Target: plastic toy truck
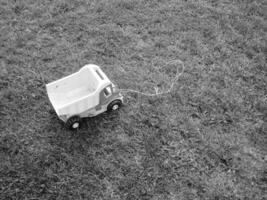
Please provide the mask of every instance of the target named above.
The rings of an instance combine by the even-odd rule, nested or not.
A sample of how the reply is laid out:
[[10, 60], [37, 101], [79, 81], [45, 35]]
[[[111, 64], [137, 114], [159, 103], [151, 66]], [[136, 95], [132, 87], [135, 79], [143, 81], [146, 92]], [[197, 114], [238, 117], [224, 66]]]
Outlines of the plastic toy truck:
[[109, 79], [99, 66], [91, 64], [88, 64], [83, 67], [77, 72], [68, 76], [58, 80], [50, 83], [46, 85], [46, 88], [49, 99], [55, 111], [60, 119], [65, 122], [66, 126], [71, 130], [75, 130], [79, 128], [81, 124], [81, 118], [88, 117], [92, 117], [97, 115], [106, 111], [112, 111], [116, 110], [120, 108], [123, 102], [123, 97], [116, 87]]

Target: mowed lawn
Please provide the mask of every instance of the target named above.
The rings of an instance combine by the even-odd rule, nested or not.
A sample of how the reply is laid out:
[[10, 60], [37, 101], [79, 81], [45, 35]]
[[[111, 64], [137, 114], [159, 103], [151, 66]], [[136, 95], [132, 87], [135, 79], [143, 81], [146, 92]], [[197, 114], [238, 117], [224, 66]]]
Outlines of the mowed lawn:
[[[110, 0], [0, 0], [0, 125], [0, 199], [40, 199], [153, 200], [209, 199], [214, 200], [262, 200], [267, 198], [267, 64], [267, 4], [265, 0]], [[124, 106], [117, 112], [84, 119], [82, 128], [74, 132], [67, 130], [58, 118], [48, 100], [45, 88], [45, 84], [77, 71], [86, 63], [98, 64], [118, 87], [133, 89], [145, 92], [154, 92], [154, 87], [158, 87], [160, 91], [168, 90], [169, 82], [175, 75], [176, 67], [167, 63], [178, 58], [184, 62], [185, 70], [170, 94], [156, 97], [147, 97], [131, 93], [123, 93], [125, 98]]]

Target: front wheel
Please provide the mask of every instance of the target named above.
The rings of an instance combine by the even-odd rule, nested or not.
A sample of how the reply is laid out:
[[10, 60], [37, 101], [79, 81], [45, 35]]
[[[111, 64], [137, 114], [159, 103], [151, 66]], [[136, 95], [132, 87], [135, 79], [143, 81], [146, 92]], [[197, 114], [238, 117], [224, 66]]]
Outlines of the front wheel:
[[119, 109], [122, 105], [122, 101], [120, 100], [116, 100], [112, 101], [109, 105], [108, 104], [107, 111], [111, 112], [109, 111], [114, 111]]
[[71, 130], [78, 130], [76, 129], [80, 128], [81, 124], [81, 118], [77, 116], [75, 116], [70, 118], [69, 118], [66, 123], [66, 127]]

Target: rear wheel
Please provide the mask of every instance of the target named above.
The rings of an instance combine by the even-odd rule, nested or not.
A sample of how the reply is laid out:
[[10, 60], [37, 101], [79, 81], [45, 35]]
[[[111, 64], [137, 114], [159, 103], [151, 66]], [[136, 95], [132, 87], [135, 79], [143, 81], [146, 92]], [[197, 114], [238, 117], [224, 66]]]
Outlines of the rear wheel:
[[118, 99], [119, 100], [115, 100], [110, 103], [107, 108], [107, 109], [109, 112], [112, 111], [118, 110], [122, 105], [122, 101]]
[[77, 116], [76, 116], [69, 118], [66, 123], [66, 127], [71, 130], [76, 130], [80, 128], [81, 124], [81, 118]]

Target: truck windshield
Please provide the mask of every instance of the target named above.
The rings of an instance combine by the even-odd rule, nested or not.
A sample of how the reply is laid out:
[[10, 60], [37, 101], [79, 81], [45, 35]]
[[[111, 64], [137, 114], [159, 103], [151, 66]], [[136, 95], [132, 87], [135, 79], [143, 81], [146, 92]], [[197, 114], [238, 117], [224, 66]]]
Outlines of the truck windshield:
[[116, 86], [112, 83], [112, 87], [114, 93], [115, 92], [118, 90]]

